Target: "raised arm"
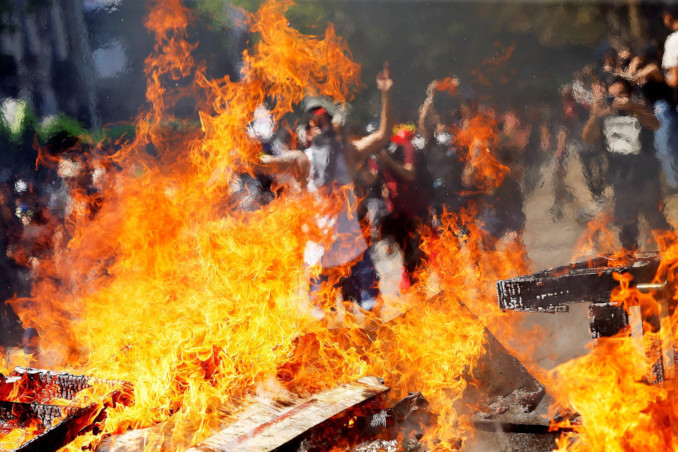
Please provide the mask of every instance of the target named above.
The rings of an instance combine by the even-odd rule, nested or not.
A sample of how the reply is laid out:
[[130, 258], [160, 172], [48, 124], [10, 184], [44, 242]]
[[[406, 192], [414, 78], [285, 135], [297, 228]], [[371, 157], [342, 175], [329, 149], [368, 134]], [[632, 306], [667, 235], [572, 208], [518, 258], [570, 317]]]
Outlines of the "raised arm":
[[590, 115], [582, 131], [582, 140], [588, 143], [593, 143], [601, 137], [601, 128], [600, 119], [605, 116], [611, 113], [610, 106], [606, 105], [603, 99], [605, 94], [605, 89], [601, 84], [594, 83], [592, 89], [594, 100], [591, 109]]
[[438, 81], [436, 80], [430, 83], [427, 89], [427, 96], [424, 102], [419, 109], [418, 128], [421, 135], [428, 141], [432, 138], [437, 127], [441, 122], [440, 118], [434, 106], [434, 99], [437, 88]]
[[601, 136], [601, 128], [600, 119], [609, 113], [609, 107], [594, 104], [591, 109], [591, 113], [583, 129], [582, 136], [583, 141], [590, 143], [596, 142]]
[[390, 131], [393, 125], [393, 117], [391, 97], [393, 82], [391, 78], [388, 63], [385, 63], [384, 68], [377, 76], [377, 87], [382, 93], [381, 99], [382, 103], [379, 128], [371, 134], [351, 142], [356, 154], [355, 159], [356, 166], [388, 142]]

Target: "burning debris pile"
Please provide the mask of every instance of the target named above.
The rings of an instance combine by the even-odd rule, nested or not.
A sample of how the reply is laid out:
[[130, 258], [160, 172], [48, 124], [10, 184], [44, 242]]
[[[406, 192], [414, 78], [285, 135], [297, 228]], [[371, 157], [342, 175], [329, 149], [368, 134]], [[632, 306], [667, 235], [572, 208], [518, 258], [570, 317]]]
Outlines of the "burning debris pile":
[[111, 381], [99, 381], [89, 377], [72, 375], [67, 373], [19, 367], [7, 376], [0, 374], [0, 428], [2, 449], [20, 452], [56, 450], [67, 445], [77, 436], [89, 432], [99, 434], [106, 418], [106, 408], [121, 405], [131, 405], [133, 393], [130, 383]]
[[[322, 37], [304, 35], [291, 28], [284, 15], [291, 2], [267, 2], [255, 13], [243, 13], [255, 41], [244, 54], [240, 78], [208, 78], [204, 63], [194, 61], [191, 52], [198, 45], [189, 41], [190, 12], [177, 0], [155, 0], [145, 25], [156, 36], [155, 52], [146, 59], [147, 107], [137, 116], [135, 135], [111, 153], [98, 149], [78, 157], [99, 162], [98, 192], [72, 189], [73, 207], [66, 222], [68, 243], [34, 266], [34, 284], [30, 297], [10, 300], [25, 325], [38, 330], [40, 354], [13, 349], [0, 356], [2, 424], [0, 443], [5, 448], [26, 451], [42, 440], [40, 450], [232, 450], [459, 450], [489, 431], [521, 450], [642, 450], [641, 439], [652, 450], [670, 450], [676, 430], [673, 380], [666, 379], [651, 386], [633, 363], [640, 353], [621, 336], [599, 337], [591, 355], [548, 372], [529, 359], [529, 336], [519, 348], [504, 342], [524, 317], [515, 308], [559, 311], [572, 294], [591, 288], [609, 293], [615, 308], [640, 306], [643, 313], [658, 305], [652, 290], [645, 294], [630, 284], [634, 269], [643, 269], [642, 281], [672, 283], [677, 254], [669, 240], [662, 242], [661, 256], [624, 269], [601, 264], [578, 266], [526, 279], [509, 280], [529, 273], [526, 252], [517, 233], [495, 237], [483, 227], [488, 215], [498, 212], [471, 202], [451, 212], [443, 208], [432, 225], [422, 228], [420, 248], [428, 257], [401, 296], [366, 311], [351, 302], [313, 303], [309, 280], [322, 277], [328, 282], [316, 299], [338, 300], [348, 266], [337, 266], [340, 274], [322, 274], [319, 266], [306, 264], [311, 243], [325, 245], [334, 214], [353, 199], [313, 193], [291, 180], [278, 181], [276, 196], [242, 209], [242, 193], [237, 193], [262, 161], [262, 141], [248, 133], [256, 111], [265, 105], [273, 124], [289, 127], [290, 147], [303, 140], [284, 119], [309, 95], [323, 94], [344, 104], [360, 81], [360, 68], [331, 26]], [[499, 198], [498, 187], [511, 172], [495, 155], [496, 123], [491, 111], [477, 112], [459, 136], [460, 158], [470, 161], [464, 177], [479, 189], [474, 195]], [[659, 318], [661, 325], [642, 337], [673, 334], [674, 311]], [[297, 152], [287, 163], [308, 176], [304, 158]], [[497, 306], [494, 285], [497, 280], [508, 293]], [[593, 278], [592, 287], [559, 282]], [[50, 367], [64, 372], [19, 369], [15, 366]], [[377, 82], [387, 92], [391, 78], [383, 75]], [[105, 383], [109, 378], [129, 382], [120, 388]], [[188, 104], [196, 108], [188, 118], [179, 114]], [[40, 162], [54, 162], [44, 153]]]

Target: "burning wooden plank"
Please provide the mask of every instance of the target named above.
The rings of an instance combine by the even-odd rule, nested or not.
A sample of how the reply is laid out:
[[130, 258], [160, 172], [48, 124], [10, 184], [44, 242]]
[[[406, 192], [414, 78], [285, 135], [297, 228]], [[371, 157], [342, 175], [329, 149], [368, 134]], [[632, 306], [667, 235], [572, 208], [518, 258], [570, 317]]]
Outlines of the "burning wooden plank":
[[303, 441], [315, 433], [319, 433], [330, 423], [350, 424], [350, 419], [358, 410], [365, 409], [375, 411], [381, 408], [389, 388], [375, 377], [365, 377], [351, 383], [344, 384], [294, 404], [280, 403], [273, 399], [267, 402], [260, 401], [231, 416], [236, 420], [218, 433], [200, 444], [188, 450], [192, 452], [209, 452], [241, 450], [246, 451], [271, 451], [297, 447]]
[[497, 282], [498, 299], [500, 308], [507, 310], [554, 313], [567, 311], [566, 304], [575, 302], [604, 303], [609, 302], [610, 293], [620, 284], [614, 278], [613, 273], [631, 273], [634, 283], [652, 281], [662, 257], [656, 253], [637, 256], [632, 264], [615, 264], [615, 261], [604, 257], [547, 270], [529, 275]]
[[26, 428], [35, 427], [36, 436], [13, 449], [12, 452], [44, 452], [55, 451], [65, 446], [78, 436], [94, 428], [105, 419], [105, 413], [103, 405], [93, 404], [83, 407], [67, 407], [50, 405], [0, 402], [0, 432], [5, 431], [9, 433], [16, 428]]
[[644, 350], [649, 363], [648, 372], [648, 383], [663, 383], [667, 369], [670, 376], [674, 373], [676, 355], [671, 348], [672, 344], [663, 344], [661, 338], [645, 339], [645, 333], [656, 333], [661, 327], [661, 318], [654, 314], [643, 314], [639, 306], [629, 306], [629, 312], [609, 302], [612, 291], [619, 286], [619, 281], [613, 277], [615, 273], [628, 273], [634, 276], [630, 284], [641, 292], [655, 293], [656, 301], [663, 306], [660, 311], [664, 317], [675, 309], [667, 293], [669, 289], [665, 283], [652, 283], [661, 261], [661, 255], [657, 253], [649, 253], [635, 256], [631, 261], [620, 262], [604, 257], [547, 270], [530, 275], [497, 282], [498, 301], [500, 308], [507, 310], [554, 313], [568, 311], [567, 304], [575, 302], [589, 302], [589, 326], [594, 346], [600, 338], [623, 334], [633, 337]]
[[[57, 450], [71, 442], [74, 438], [81, 434], [99, 427], [106, 417], [105, 407], [121, 403], [128, 405], [132, 403], [132, 389], [128, 382], [107, 381], [61, 372], [18, 367], [8, 376], [0, 375], [0, 438], [10, 439], [3, 447], [9, 447], [16, 452], [44, 452]], [[81, 405], [73, 402], [79, 392], [94, 385], [104, 384], [110, 390], [100, 402]], [[24, 438], [17, 441], [11, 440], [10, 434], [22, 433], [16, 437]]]

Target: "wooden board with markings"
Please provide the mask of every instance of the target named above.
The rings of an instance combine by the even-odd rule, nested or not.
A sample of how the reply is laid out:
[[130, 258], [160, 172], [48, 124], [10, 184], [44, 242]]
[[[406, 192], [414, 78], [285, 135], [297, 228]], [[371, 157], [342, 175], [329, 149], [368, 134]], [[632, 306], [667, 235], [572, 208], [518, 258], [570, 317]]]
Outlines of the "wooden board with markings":
[[246, 451], [250, 452], [282, 450], [300, 442], [324, 423], [335, 417], [369, 403], [373, 403], [383, 398], [389, 389], [376, 377], [365, 377], [353, 382], [341, 385], [306, 399], [281, 401], [273, 399], [266, 401], [258, 400], [247, 405], [237, 412], [229, 415], [224, 420], [225, 428], [203, 442], [191, 448], [188, 452]]

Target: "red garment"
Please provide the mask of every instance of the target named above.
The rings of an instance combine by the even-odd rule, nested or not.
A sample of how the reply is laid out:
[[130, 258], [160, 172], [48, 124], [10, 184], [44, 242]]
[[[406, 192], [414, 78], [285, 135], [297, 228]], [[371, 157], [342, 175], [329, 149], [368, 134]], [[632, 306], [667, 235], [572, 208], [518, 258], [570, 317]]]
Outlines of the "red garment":
[[[416, 187], [416, 182], [411, 182], [403, 180], [393, 171], [385, 165], [381, 165], [381, 171], [383, 176], [388, 194], [385, 200], [386, 207], [389, 213], [398, 212], [411, 217], [419, 214], [423, 200], [419, 199]], [[398, 149], [390, 155], [392, 159], [404, 166], [409, 164], [416, 169], [416, 152], [411, 142], [407, 141], [398, 147]]]

